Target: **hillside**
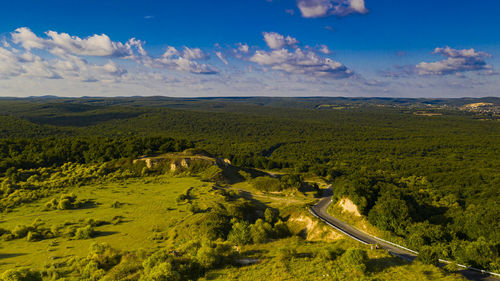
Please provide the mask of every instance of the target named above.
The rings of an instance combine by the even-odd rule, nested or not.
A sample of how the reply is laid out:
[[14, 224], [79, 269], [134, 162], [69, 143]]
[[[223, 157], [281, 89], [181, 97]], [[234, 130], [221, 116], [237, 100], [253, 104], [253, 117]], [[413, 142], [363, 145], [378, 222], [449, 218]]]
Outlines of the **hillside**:
[[[498, 209], [500, 181], [500, 123], [492, 112], [460, 110], [462, 106], [478, 103], [498, 103], [496, 99], [425, 100], [317, 98], [244, 98], [176, 99], [154, 98], [40, 98], [0, 100], [1, 237], [2, 270], [13, 268], [19, 263], [39, 269], [45, 279], [58, 275], [69, 278], [98, 269], [101, 275], [125, 274], [133, 280], [159, 270], [175, 271], [174, 275], [194, 279], [240, 278], [249, 279], [268, 270], [300, 280], [300, 275], [322, 276], [328, 273], [340, 279], [362, 277], [388, 279], [390, 275], [434, 279], [458, 278], [434, 267], [420, 264], [408, 264], [362, 247], [361, 271], [340, 270], [348, 258], [340, 258], [360, 246], [320, 226], [305, 209], [331, 183], [335, 202], [341, 201], [344, 208], [356, 208], [362, 220], [378, 231], [413, 249], [430, 251], [432, 255], [492, 271], [499, 271]], [[325, 268], [314, 267], [316, 257], [328, 260]], [[87, 256], [88, 249], [93, 242], [106, 242], [111, 246], [95, 246]], [[239, 260], [261, 262], [241, 268]], [[155, 252], [161, 263], [146, 262]], [[179, 256], [159, 253], [157, 249], [178, 252]], [[332, 246], [328, 253], [315, 252]], [[293, 244], [293, 249], [285, 249], [286, 244]]]

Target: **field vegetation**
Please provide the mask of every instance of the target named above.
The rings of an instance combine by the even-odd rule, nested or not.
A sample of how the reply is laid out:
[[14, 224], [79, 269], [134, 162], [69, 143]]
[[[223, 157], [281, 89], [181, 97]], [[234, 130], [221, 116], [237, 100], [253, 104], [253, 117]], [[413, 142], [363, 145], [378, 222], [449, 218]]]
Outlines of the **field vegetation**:
[[[500, 271], [499, 245], [500, 127], [496, 116], [458, 110], [461, 101], [450, 101], [450, 106], [442, 106], [446, 101], [420, 100], [346, 100], [319, 98], [303, 99], [204, 99], [178, 100], [165, 98], [63, 99], [1, 99], [0, 105], [0, 267], [2, 280], [195, 280], [239, 279], [252, 280], [267, 278], [305, 280], [333, 279], [402, 280], [455, 280], [459, 277], [430, 265], [439, 257], [494, 271]], [[315, 222], [306, 211], [324, 187], [332, 184], [335, 202], [346, 197], [356, 205], [364, 222], [373, 230], [423, 253], [418, 262], [408, 264], [381, 251], [369, 249], [329, 234], [317, 227], [301, 227], [305, 221]], [[439, 114], [429, 116], [414, 114], [423, 110]]]

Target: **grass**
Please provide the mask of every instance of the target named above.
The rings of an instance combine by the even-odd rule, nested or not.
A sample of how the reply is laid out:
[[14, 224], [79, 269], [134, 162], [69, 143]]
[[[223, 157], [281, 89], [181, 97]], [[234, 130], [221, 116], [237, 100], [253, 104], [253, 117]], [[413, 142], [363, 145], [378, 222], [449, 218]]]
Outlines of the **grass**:
[[[202, 187], [210, 185], [194, 178], [159, 177], [118, 183], [67, 188], [63, 193], [73, 192], [78, 198], [87, 199], [93, 199], [97, 202], [96, 206], [85, 209], [42, 211], [45, 203], [50, 199], [43, 199], [35, 203], [29, 204], [16, 209], [12, 212], [0, 216], [0, 228], [13, 229], [19, 224], [29, 225], [38, 217], [47, 226], [58, 225], [90, 219], [112, 221], [118, 217], [123, 221], [117, 224], [112, 223], [96, 227], [97, 236], [91, 239], [71, 239], [60, 237], [34, 242], [29, 242], [25, 239], [18, 239], [0, 243], [0, 272], [15, 266], [40, 266], [75, 255], [80, 256], [86, 255], [90, 246], [93, 242], [105, 242], [118, 249], [130, 250], [158, 248], [163, 242], [153, 239], [156, 231], [165, 231], [174, 226], [188, 214], [185, 207], [176, 203], [176, 197], [190, 187]], [[116, 200], [120, 203], [116, 209]]]
[[[28, 267], [34, 269], [41, 269], [46, 265], [57, 265], [69, 260], [73, 257], [85, 257], [89, 252], [90, 245], [96, 242], [104, 242], [116, 249], [123, 251], [152, 252], [162, 248], [168, 249], [202, 236], [199, 232], [208, 214], [206, 210], [227, 204], [228, 197], [220, 195], [218, 190], [212, 188], [213, 184], [191, 177], [158, 176], [112, 183], [106, 183], [66, 188], [57, 194], [53, 194], [52, 198], [58, 198], [63, 194], [73, 193], [79, 200], [91, 200], [93, 204], [77, 209], [44, 211], [45, 205], [51, 198], [47, 198], [16, 208], [12, 212], [0, 214], [0, 227], [13, 230], [19, 224], [29, 225], [39, 218], [46, 227], [81, 222], [91, 219], [109, 222], [91, 227], [83, 227], [78, 237], [60, 237], [33, 242], [29, 242], [26, 238], [0, 242], [0, 272], [17, 267]], [[445, 274], [436, 267], [415, 263], [409, 264], [389, 255], [386, 251], [369, 249], [352, 240], [342, 237], [331, 242], [319, 241], [307, 241], [295, 235], [289, 238], [274, 240], [268, 243], [245, 245], [236, 247], [239, 258], [258, 262], [247, 266], [226, 265], [222, 268], [209, 270], [200, 280], [359, 280], [461, 280], [457, 275]], [[278, 209], [283, 217], [289, 218], [294, 215], [308, 216], [304, 206], [315, 200], [303, 194], [264, 193], [256, 190], [247, 181], [230, 186], [230, 190], [254, 201], [258, 204]], [[366, 272], [361, 273], [346, 267], [339, 258], [348, 248], [361, 248], [367, 251], [369, 259], [366, 263]], [[181, 194], [185, 195], [183, 200], [178, 200]], [[196, 206], [197, 211], [193, 213], [192, 206]]]
[[[319, 242], [309, 242], [293, 237], [264, 244], [249, 245], [241, 248], [242, 255], [259, 260], [256, 264], [237, 268], [231, 267], [210, 271], [203, 280], [327, 280], [459, 280], [465, 280], [459, 276], [452, 274], [445, 274], [437, 268], [416, 262], [410, 264], [390, 255], [384, 250], [371, 250], [351, 240], [343, 239], [331, 243]], [[339, 257], [349, 248], [362, 247], [368, 254], [366, 272], [362, 273], [347, 267], [339, 261]], [[321, 256], [325, 249], [329, 249], [331, 253], [330, 257]]]

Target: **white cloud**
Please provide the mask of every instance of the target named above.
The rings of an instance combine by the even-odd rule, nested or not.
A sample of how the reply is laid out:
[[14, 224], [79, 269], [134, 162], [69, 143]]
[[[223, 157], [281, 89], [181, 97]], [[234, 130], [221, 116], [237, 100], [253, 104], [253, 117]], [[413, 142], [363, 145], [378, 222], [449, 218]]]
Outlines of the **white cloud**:
[[40, 78], [47, 78], [52, 79], [61, 78], [61, 76], [54, 70], [52, 66], [40, 57], [28, 52], [21, 53], [6, 49], [0, 47], [0, 78], [5, 79], [20, 76], [24, 76]]
[[146, 56], [141, 57], [135, 59], [139, 62], [149, 67], [160, 68], [168, 68], [173, 69], [179, 71], [187, 72], [195, 74], [214, 74], [218, 73], [218, 70], [207, 64], [202, 64], [195, 61], [199, 59], [204, 59], [208, 57], [208, 55], [198, 48], [194, 48], [192, 49], [185, 46], [182, 52], [176, 49], [175, 47], [169, 46], [162, 56], [157, 58]]
[[16, 44], [20, 44], [25, 50], [38, 49], [45, 49], [57, 55], [69, 54], [93, 56], [108, 56], [123, 57], [132, 55], [132, 45], [137, 45], [138, 41], [133, 38], [128, 42], [124, 44], [120, 42], [114, 42], [105, 34], [99, 35], [95, 35], [82, 39], [76, 36], [71, 36], [66, 33], [60, 33], [53, 31], [49, 31], [45, 33], [48, 37], [48, 38], [39, 37], [28, 28], [22, 26], [11, 33], [12, 41]]
[[227, 60], [223, 55], [222, 52], [219, 51], [215, 53], [218, 58], [226, 65], [228, 65], [229, 64]]
[[238, 43], [238, 51], [242, 52], [240, 53], [245, 53], [245, 54], [249, 52], [249, 46], [246, 44]]
[[264, 40], [269, 47], [269, 48], [274, 49], [279, 49], [285, 46], [291, 46], [295, 45], [299, 43], [296, 39], [290, 36], [284, 36], [275, 32], [264, 32], [263, 35], [264, 36]]
[[492, 56], [484, 52], [478, 52], [473, 49], [464, 49], [460, 50], [447, 47], [443, 48], [436, 48], [432, 54], [439, 54], [447, 57], [447, 59], [435, 62], [422, 62], [416, 65], [416, 72], [420, 75], [439, 75], [458, 74], [463, 72], [484, 70], [485, 71], [491, 70], [491, 66], [486, 63], [485, 59]]
[[353, 75], [352, 71], [340, 63], [321, 56], [312, 51], [304, 51], [298, 47], [292, 52], [286, 49], [267, 51], [258, 50], [249, 60], [263, 66], [267, 66], [274, 70], [282, 71], [287, 73], [298, 74], [304, 74], [318, 77], [341, 78], [346, 78]]
[[330, 49], [325, 45], [320, 45], [319, 48], [320, 46], [319, 50], [320, 52], [327, 55], [331, 53]]
[[[208, 58], [208, 55], [198, 48], [191, 48], [185, 47], [181, 52], [173, 47], [168, 47], [167, 50], [161, 57], [155, 58], [149, 56], [144, 48], [144, 42], [133, 38], [129, 39], [126, 43], [112, 41], [106, 34], [90, 36], [86, 38], [82, 38], [64, 33], [60, 33], [53, 31], [49, 31], [45, 33], [47, 37], [43, 38], [38, 36], [29, 29], [30, 28], [22, 27], [11, 33], [12, 42], [21, 46], [24, 50], [29, 51], [33, 49], [45, 50], [62, 59], [64, 64], [68, 65], [72, 63], [77, 66], [80, 71], [92, 69], [103, 75], [112, 75], [122, 73], [123, 71], [113, 72], [110, 64], [103, 68], [89, 67], [84, 68], [82, 63], [76, 63], [76, 58], [79, 56], [102, 57], [128, 59], [135, 61], [144, 65], [157, 68], [162, 67], [197, 74], [213, 74], [217, 72], [214, 68], [206, 64], [201, 64], [196, 61]], [[96, 78], [91, 80], [100, 80]]]
[[363, 14], [369, 11], [366, 9], [364, 0], [298, 0], [297, 3], [298, 7], [301, 12], [303, 17], [308, 18], [313, 18], [324, 17], [332, 15], [344, 16], [353, 13], [359, 13]]
[[320, 45], [319, 48], [312, 48], [308, 46], [301, 48], [297, 46], [298, 40], [290, 36], [284, 36], [274, 32], [263, 32], [264, 39], [271, 50], [259, 50], [247, 57], [248, 60], [264, 67], [264, 70], [269, 69], [284, 73], [295, 74], [303, 74], [309, 77], [344, 78], [351, 77], [354, 73], [341, 63], [335, 61], [322, 55], [331, 53], [326, 45]]

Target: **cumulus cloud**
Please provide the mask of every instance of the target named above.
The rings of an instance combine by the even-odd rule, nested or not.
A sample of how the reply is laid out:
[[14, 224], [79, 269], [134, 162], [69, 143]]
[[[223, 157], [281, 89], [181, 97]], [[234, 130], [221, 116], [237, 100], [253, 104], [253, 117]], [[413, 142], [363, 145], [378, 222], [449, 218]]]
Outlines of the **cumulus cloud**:
[[478, 52], [472, 48], [459, 50], [448, 47], [443, 48], [436, 48], [432, 54], [438, 54], [447, 57], [445, 60], [434, 62], [422, 62], [416, 65], [416, 72], [420, 75], [441, 75], [456, 74], [471, 71], [486, 71], [491, 70], [491, 66], [486, 63], [485, 59], [491, 57], [490, 54], [483, 52]]
[[[34, 49], [43, 50], [48, 52], [60, 58], [58, 66], [66, 66], [62, 70], [68, 71], [68, 66], [72, 65], [73, 69], [83, 72], [96, 72], [85, 76], [97, 76], [101, 75], [108, 76], [121, 76], [124, 72], [120, 69], [116, 69], [117, 65], [111, 61], [101, 67], [92, 66], [79, 56], [116, 58], [132, 60], [143, 65], [158, 68], [162, 67], [196, 74], [213, 74], [217, 72], [214, 68], [206, 64], [202, 64], [196, 61], [208, 58], [208, 55], [199, 48], [190, 48], [186, 47], [180, 51], [173, 47], [168, 47], [165, 53], [160, 57], [155, 58], [148, 55], [144, 47], [144, 42], [133, 38], [124, 43], [112, 41], [106, 34], [96, 35], [83, 38], [53, 31], [49, 31], [45, 32], [45, 37], [38, 36], [29, 29], [30, 28], [22, 27], [11, 33], [11, 42], [21, 47], [26, 52], [30, 52]], [[98, 78], [85, 79], [89, 81], [99, 80]], [[22, 50], [12, 49], [18, 51]]]
[[238, 51], [242, 53], [246, 53], [245, 54], [249, 52], [249, 46], [246, 44], [238, 43]]
[[297, 3], [299, 9], [301, 13], [304, 18], [316, 18], [330, 16], [332, 15], [343, 16], [353, 13], [358, 13], [363, 14], [369, 11], [366, 9], [364, 0], [298, 0]]
[[147, 56], [137, 58], [137, 61], [149, 67], [160, 68], [168, 68], [173, 69], [178, 71], [189, 72], [195, 74], [215, 74], [219, 71], [207, 64], [198, 63], [196, 60], [200, 59], [204, 59], [208, 57], [208, 55], [198, 48], [191, 48], [185, 47], [181, 52], [174, 47], [170, 46], [166, 50], [161, 57], [155, 58]]
[[[319, 52], [307, 47], [304, 50], [294, 45], [299, 42], [292, 37], [288, 44], [285, 37], [276, 33], [264, 33], [264, 37], [271, 51], [261, 50], [257, 50], [254, 54], [249, 57], [249, 61], [256, 63], [262, 66], [267, 67], [273, 70], [294, 74], [303, 74], [316, 77], [345, 78], [352, 76], [354, 73], [342, 64], [319, 54]], [[285, 47], [290, 47], [291, 44], [295, 47], [293, 49]], [[323, 52], [327, 51], [323, 48]], [[268, 38], [266, 39], [266, 34]]]
[[264, 40], [269, 47], [269, 48], [274, 49], [279, 49], [285, 46], [291, 46], [295, 45], [299, 43], [296, 39], [290, 36], [284, 36], [275, 32], [264, 32], [263, 35], [264, 36]]
[[67, 53], [76, 55], [99, 56], [108, 56], [123, 57], [132, 55], [132, 46], [137, 46], [138, 41], [133, 38], [124, 44], [120, 42], [113, 42], [106, 34], [98, 35], [94, 35], [83, 39], [76, 36], [71, 36], [66, 33], [60, 33], [53, 31], [48, 31], [45, 33], [49, 38], [42, 38], [33, 33], [29, 28], [22, 27], [17, 29], [11, 34], [13, 43], [20, 44], [25, 50], [38, 49], [45, 49], [55, 54], [59, 55]]
[[322, 53], [327, 55], [331, 53], [330, 48], [329, 50], [328, 46], [324, 45], [320, 45], [319, 47], [319, 51]]
[[116, 81], [122, 78], [128, 72], [110, 60], [105, 65], [92, 64], [83, 59], [76, 56], [70, 55], [63, 58], [58, 58], [50, 60], [45, 59], [28, 51], [23, 52], [13, 49], [0, 48], [0, 78], [5, 79], [21, 76], [33, 78], [60, 79], [68, 78], [83, 81]]

